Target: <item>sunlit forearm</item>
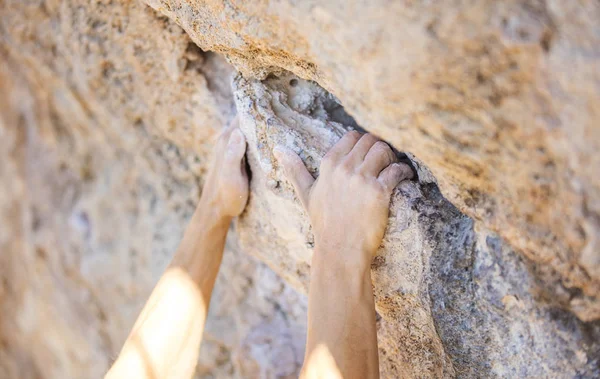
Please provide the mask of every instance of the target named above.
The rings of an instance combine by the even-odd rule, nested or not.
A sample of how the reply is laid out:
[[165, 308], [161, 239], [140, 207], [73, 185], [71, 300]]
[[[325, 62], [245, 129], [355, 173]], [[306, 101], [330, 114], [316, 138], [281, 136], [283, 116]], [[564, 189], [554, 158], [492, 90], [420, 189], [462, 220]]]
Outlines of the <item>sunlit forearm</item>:
[[178, 250], [169, 266], [158, 283], [141, 313], [116, 362], [107, 375], [107, 378], [190, 378], [194, 373], [211, 295], [222, 257], [226, 235], [230, 220], [217, 217], [204, 210], [210, 209], [201, 205], [190, 223]]
[[216, 143], [212, 160], [202, 192], [200, 203], [187, 228], [181, 243], [172, 261], [155, 288], [137, 320], [117, 360], [105, 378], [189, 378], [194, 374], [211, 296], [221, 262], [227, 233], [231, 220], [241, 214], [248, 200], [249, 184], [244, 158], [246, 147], [245, 137], [234, 120], [230, 126], [222, 132]]
[[378, 378], [378, 358], [375, 313], [370, 274], [370, 264], [366, 261], [357, 265], [353, 264], [348, 265], [344, 260], [344, 254], [326, 252], [317, 250], [312, 265], [309, 298], [308, 332], [306, 357], [301, 377], [306, 379], [343, 377], [344, 378]]

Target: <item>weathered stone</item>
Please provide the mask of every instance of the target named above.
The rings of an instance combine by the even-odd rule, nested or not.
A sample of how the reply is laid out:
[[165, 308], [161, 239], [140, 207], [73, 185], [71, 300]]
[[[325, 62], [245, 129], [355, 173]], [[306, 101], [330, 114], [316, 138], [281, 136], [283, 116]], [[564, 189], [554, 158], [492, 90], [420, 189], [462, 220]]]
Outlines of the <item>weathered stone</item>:
[[[36, 1], [0, 1], [0, 379], [101, 378], [119, 350], [146, 299], [172, 255], [197, 202], [214, 135], [235, 113], [230, 83], [232, 69], [219, 55], [200, 51], [179, 27], [140, 2]], [[198, 368], [198, 377], [258, 377], [257, 372], [271, 377], [296, 377], [303, 358], [306, 311], [305, 297], [295, 292], [267, 267], [239, 251], [230, 240], [217, 283]]]
[[[377, 324], [382, 377], [548, 377], [599, 376], [600, 325], [581, 322], [572, 314], [540, 301], [536, 294], [540, 289], [531, 270], [533, 262], [518, 256], [497, 236], [482, 228], [476, 234], [472, 221], [443, 198], [426, 169], [420, 162], [415, 162], [421, 181], [402, 183], [393, 195], [388, 229], [381, 248], [373, 262], [372, 273], [377, 312], [381, 317]], [[236, 228], [241, 249], [264, 261], [290, 283], [306, 292], [313, 242], [308, 219], [272, 152], [275, 146], [284, 145], [296, 151], [316, 177], [321, 158], [349, 126], [355, 124], [331, 95], [314, 83], [286, 74], [260, 81], [237, 78], [235, 96], [242, 129], [248, 140], [248, 161], [252, 170], [252, 194], [247, 208]]]
[[436, 2], [390, 1], [381, 0], [359, 3], [338, 0], [320, 1], [236, 2], [169, 0], [146, 0], [149, 4], [178, 22], [201, 48], [224, 53], [245, 76], [263, 78], [269, 73], [284, 69], [317, 82], [336, 96], [361, 125], [400, 148], [418, 156], [432, 171], [444, 196], [462, 211], [498, 233], [522, 254], [539, 264], [546, 296], [573, 310], [583, 320], [600, 320], [600, 179], [596, 173], [600, 163], [600, 67], [597, 60], [600, 55], [600, 4], [593, 1], [528, 0], [496, 1], [492, 0]]
[[[583, 321], [600, 319], [598, 247], [600, 196], [597, 168], [599, 83], [598, 3], [546, 1], [390, 3], [378, 0], [362, 5], [334, 0], [295, 2], [146, 1], [173, 21], [134, 1], [6, 0], [0, 3], [0, 336], [0, 378], [100, 377], [117, 353], [141, 307], [172, 254], [197, 201], [214, 135], [236, 112], [229, 80], [233, 69], [217, 54], [200, 50], [175, 22], [181, 25], [201, 48], [222, 52], [245, 75], [237, 80], [238, 108], [248, 140], [253, 179], [249, 207], [231, 235], [213, 301], [198, 369], [199, 377], [296, 377], [302, 361], [306, 314], [305, 295], [313, 244], [308, 220], [270, 151], [276, 142], [295, 148], [316, 176], [322, 154], [355, 120], [408, 154], [418, 172], [420, 181], [401, 184], [392, 201], [389, 232], [373, 265], [382, 376], [387, 377], [524, 377], [599, 377], [599, 323]], [[247, 252], [266, 262], [271, 269], [243, 253]], [[321, 85], [293, 77], [285, 69]]]

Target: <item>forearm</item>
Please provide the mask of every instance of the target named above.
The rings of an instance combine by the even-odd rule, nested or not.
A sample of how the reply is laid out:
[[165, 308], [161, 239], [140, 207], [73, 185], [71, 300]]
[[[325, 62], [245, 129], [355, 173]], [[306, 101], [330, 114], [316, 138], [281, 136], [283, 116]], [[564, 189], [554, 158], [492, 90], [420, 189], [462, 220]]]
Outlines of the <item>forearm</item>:
[[231, 218], [222, 216], [214, 212], [215, 207], [209, 203], [205, 203], [201, 201], [188, 226], [181, 243], [168, 268], [179, 268], [185, 271], [196, 284], [204, 297], [209, 301], [211, 296], [221, 262]]
[[309, 295], [307, 352], [303, 369], [303, 378], [321, 377], [325, 372], [334, 378], [336, 374], [344, 378], [379, 378], [375, 312], [370, 273], [370, 262], [348, 262], [346, 252], [317, 249], [313, 257]]
[[192, 376], [197, 362], [197, 358], [211, 295], [221, 261], [226, 235], [230, 220], [212, 215], [209, 206], [201, 204], [190, 222], [183, 239], [170, 265], [162, 276], [137, 320], [131, 333], [126, 342], [116, 363], [108, 374], [107, 378], [137, 377], [142, 378], [174, 377], [183, 378]]
[[387, 225], [390, 198], [394, 189], [402, 180], [411, 178], [414, 174], [408, 165], [398, 162], [397, 156], [389, 146], [371, 134], [362, 135], [354, 130], [345, 134], [327, 153], [321, 161], [318, 181], [313, 177], [298, 154], [292, 150], [282, 147], [276, 147], [273, 152], [293, 185], [300, 200], [309, 214], [316, 242], [316, 247], [311, 269], [309, 296], [307, 351], [301, 377], [306, 378], [336, 377], [353, 378], [378, 378], [378, 355], [376, 335], [376, 318], [370, 276], [370, 266], [372, 255], [380, 245]]

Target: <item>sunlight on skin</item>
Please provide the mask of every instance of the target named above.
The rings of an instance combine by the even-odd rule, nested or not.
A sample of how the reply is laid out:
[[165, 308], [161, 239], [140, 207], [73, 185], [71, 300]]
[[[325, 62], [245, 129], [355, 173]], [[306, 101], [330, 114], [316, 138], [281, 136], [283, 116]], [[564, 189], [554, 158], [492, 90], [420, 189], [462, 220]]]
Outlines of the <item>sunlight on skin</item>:
[[[308, 308], [307, 356], [301, 378], [379, 378], [375, 312], [370, 273], [370, 262], [381, 242], [387, 224], [389, 200], [392, 191], [399, 182], [412, 176], [411, 168], [398, 162], [389, 146], [372, 136], [350, 131], [332, 148], [323, 161], [320, 181], [315, 181], [299, 156], [292, 151], [273, 151], [281, 161], [310, 217], [315, 237], [315, 251], [312, 261]], [[234, 123], [219, 139], [198, 207], [191, 220], [170, 265], [156, 286], [138, 319], [117, 360], [105, 378], [190, 378], [194, 373], [211, 296], [221, 262], [227, 233], [232, 219], [242, 213], [248, 199], [249, 185], [244, 158], [246, 144], [244, 136]], [[357, 199], [356, 193], [364, 194]]]
[[186, 271], [178, 267], [171, 267], [165, 272], [141, 314], [117, 361], [106, 377], [107, 379], [118, 378], [188, 378], [193, 375], [197, 361], [204, 323], [206, 318], [207, 305], [201, 293], [196, 284]]
[[307, 350], [310, 360], [303, 370], [303, 378], [340, 377], [356, 379], [379, 379], [379, 369], [376, 327], [376, 317], [370, 272], [371, 261], [382, 241], [388, 221], [390, 197], [394, 189], [400, 182], [413, 176], [412, 168], [400, 162], [390, 146], [373, 135], [353, 131], [345, 134], [327, 153], [321, 162], [319, 179], [315, 179], [296, 152], [284, 146], [277, 146], [272, 153], [283, 167], [286, 176], [292, 183], [298, 196], [310, 218], [315, 244], [311, 265], [311, 275], [309, 288]]
[[198, 206], [187, 227], [182, 240], [169, 266], [157, 284], [136, 322], [117, 360], [105, 377], [109, 379], [124, 378], [191, 378], [194, 373], [199, 354], [199, 350], [211, 296], [223, 255], [226, 237], [231, 221], [243, 211], [248, 197], [248, 179], [243, 158], [246, 147], [245, 138], [234, 122], [219, 138], [204, 188]]
[[342, 375], [328, 347], [323, 344], [318, 344], [313, 350], [310, 355], [306, 360], [300, 378], [304, 379], [308, 378], [313, 379], [319, 379], [323, 378], [332, 379], [343, 379]]
[[248, 178], [244, 161], [246, 142], [243, 134], [234, 122], [219, 138], [199, 203], [168, 268], [162, 276], [137, 320], [117, 360], [105, 377], [109, 379], [124, 378], [191, 378], [195, 371], [211, 295], [223, 256], [227, 234], [232, 219], [242, 213], [248, 199]]

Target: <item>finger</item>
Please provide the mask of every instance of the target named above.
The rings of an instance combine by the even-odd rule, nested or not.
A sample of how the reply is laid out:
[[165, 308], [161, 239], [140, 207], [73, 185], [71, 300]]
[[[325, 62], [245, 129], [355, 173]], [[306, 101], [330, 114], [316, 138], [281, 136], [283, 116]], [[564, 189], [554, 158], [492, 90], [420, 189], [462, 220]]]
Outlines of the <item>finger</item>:
[[354, 131], [346, 132], [343, 137], [328, 151], [324, 158], [334, 163], [338, 161], [349, 153], [361, 137], [361, 133]]
[[237, 128], [238, 128], [239, 122], [237, 115], [228, 125], [224, 127], [219, 135], [219, 140], [223, 145], [226, 144], [229, 139], [229, 137], [233, 131]]
[[283, 167], [286, 177], [291, 181], [295, 188], [297, 194], [305, 208], [308, 209], [308, 196], [311, 188], [315, 180], [307, 169], [300, 157], [293, 151], [287, 148], [278, 145], [273, 151], [274, 155]]
[[398, 161], [396, 156], [388, 144], [382, 141], [377, 141], [370, 149], [361, 165], [359, 167], [359, 172], [365, 175], [371, 175], [377, 177], [383, 169], [389, 166], [389, 165]]
[[371, 134], [364, 134], [360, 139], [355, 145], [350, 152], [347, 157], [350, 166], [355, 167], [359, 165], [364, 161], [365, 157], [370, 149], [379, 139]]
[[237, 115], [236, 115], [232, 121], [230, 123], [225, 129], [229, 131], [231, 131], [234, 129], [239, 127], [239, 119]]
[[246, 144], [245, 137], [239, 128], [236, 128], [231, 131], [226, 147], [225, 158], [227, 162], [236, 163], [241, 162], [246, 150]]
[[229, 124], [222, 128], [216, 139], [215, 144], [213, 151], [217, 154], [220, 152], [225, 152], [230, 139], [231, 134], [235, 129], [234, 125], [237, 125], [237, 117]]
[[406, 179], [410, 179], [414, 176], [412, 170], [406, 163], [393, 163], [387, 167], [380, 173], [378, 177], [378, 181], [387, 189], [391, 192], [400, 182]]

